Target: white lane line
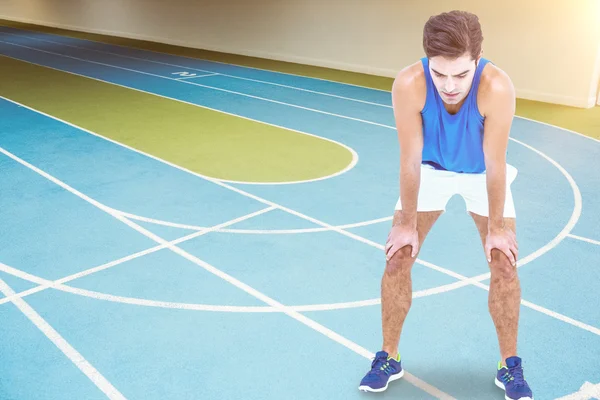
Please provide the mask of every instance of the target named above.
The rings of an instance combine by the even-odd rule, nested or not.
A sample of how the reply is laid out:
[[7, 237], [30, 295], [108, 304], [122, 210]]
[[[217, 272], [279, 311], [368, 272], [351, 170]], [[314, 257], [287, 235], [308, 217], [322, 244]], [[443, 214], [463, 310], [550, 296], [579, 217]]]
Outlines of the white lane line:
[[[59, 186], [117, 219], [150, 239], [162, 244], [175, 253], [210, 272], [247, 293], [282, 312], [336, 342], [364, 357], [370, 359], [374, 357], [373, 353], [328, 328], [280, 303], [237, 279], [165, 240], [159, 236], [134, 223], [105, 205], [78, 191], [60, 180], [0, 147], [0, 152]], [[441, 399], [455, 400], [453, 397], [430, 385], [406, 372], [405, 379], [435, 397]]]
[[[13, 298], [11, 301], [42, 333], [68, 357], [70, 361], [90, 379], [109, 399], [120, 400], [126, 399], [109, 381], [70, 344], [40, 315], [26, 302], [20, 298]], [[15, 291], [0, 278], [0, 291], [7, 297], [15, 295]]]
[[600, 143], [600, 140], [593, 137], [589, 136], [583, 134], [569, 129], [554, 125], [544, 122], [521, 116], [516, 115], [515, 117], [521, 119], [529, 121], [554, 128], [561, 130], [568, 133], [574, 134], [593, 141]]
[[[212, 86], [189, 81], [181, 81], [177, 79], [162, 75], [155, 74], [134, 69], [86, 59], [55, 52], [39, 49], [34, 47], [17, 44], [0, 40], [0, 43], [4, 43], [13, 46], [24, 48], [31, 50], [54, 55], [61, 57], [78, 60], [84, 62], [136, 73], [185, 84], [192, 85], [218, 91], [237, 95], [276, 104], [283, 105], [295, 108], [317, 113], [354, 121], [390, 129], [389, 125], [343, 115], [324, 111], [317, 109], [302, 106], [262, 97], [248, 94], [241, 92], [224, 89]], [[391, 129], [397, 129], [393, 127]]]
[[[68, 276], [57, 280], [51, 281], [5, 266], [0, 263], [0, 270], [18, 277], [25, 280], [39, 284], [40, 286], [15, 294], [15, 297], [24, 297], [47, 289], [52, 288], [82, 295], [88, 297], [101, 298], [93, 294], [94, 292], [81, 290], [64, 285], [66, 283], [113, 267], [135, 259], [158, 251], [167, 248], [167, 244], [162, 244], [121, 258]], [[276, 208], [273, 207], [267, 207], [267, 208], [254, 212], [209, 228], [206, 228], [169, 242], [170, 244], [174, 245], [188, 241], [206, 234], [215, 231], [221, 227], [228, 226], [261, 215]], [[0, 305], [12, 300], [11, 296], [6, 298], [0, 299]]]
[[584, 237], [571, 234], [566, 235], [571, 238], [586, 242], [591, 244], [598, 245], [600, 246], [600, 241], [599, 241]]
[[522, 299], [521, 304], [529, 308], [556, 319], [594, 334], [600, 336], [600, 328], [589, 325], [582, 322], [566, 316], [538, 305]]
[[7, 303], [17, 299], [25, 297], [51, 288], [60, 291], [94, 299], [132, 305], [161, 308], [201, 311], [221, 312], [251, 313], [256, 312], [279, 312], [281, 311], [269, 306], [229, 306], [159, 301], [131, 297], [114, 295], [65, 285], [59, 282], [67, 282], [98, 271], [89, 272], [88, 270], [85, 275], [72, 276], [55, 281], [51, 281], [31, 274], [0, 262], [0, 271], [39, 285], [31, 289], [18, 293], [14, 293], [2, 299], [1, 304]]
[[[246, 229], [224, 228], [220, 228], [215, 231], [223, 233], [250, 234], [289, 234], [312, 233], [332, 231], [328, 228], [321, 227], [317, 228], [278, 229]], [[113, 209], [115, 211], [131, 219], [158, 225], [189, 230], [200, 230], [206, 228], [194, 225], [182, 224], [146, 217]], [[394, 218], [390, 216], [376, 219], [336, 226], [338, 228], [343, 229], [347, 229], [367, 226], [384, 222], [390, 221]]]

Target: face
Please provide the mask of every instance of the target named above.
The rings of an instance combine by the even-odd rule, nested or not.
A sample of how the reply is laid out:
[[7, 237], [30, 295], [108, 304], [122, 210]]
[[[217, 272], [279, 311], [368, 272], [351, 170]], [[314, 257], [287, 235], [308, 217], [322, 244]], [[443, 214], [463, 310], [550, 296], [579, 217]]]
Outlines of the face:
[[448, 104], [458, 104], [467, 96], [471, 87], [476, 68], [477, 61], [472, 59], [468, 53], [456, 59], [447, 59], [442, 56], [432, 57], [429, 61], [429, 66], [433, 82], [443, 101]]

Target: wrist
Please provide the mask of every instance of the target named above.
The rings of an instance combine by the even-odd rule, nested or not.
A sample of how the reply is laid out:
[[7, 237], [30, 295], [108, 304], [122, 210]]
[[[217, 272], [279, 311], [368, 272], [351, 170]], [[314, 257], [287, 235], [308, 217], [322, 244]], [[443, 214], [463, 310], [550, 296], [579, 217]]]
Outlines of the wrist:
[[488, 221], [488, 232], [503, 230], [505, 226], [503, 218], [498, 219], [494, 219], [490, 218]]
[[417, 214], [416, 212], [412, 213], [407, 212], [403, 212], [399, 222], [398, 221], [398, 225], [405, 227], [410, 227], [408, 228], [416, 229], [417, 225]]

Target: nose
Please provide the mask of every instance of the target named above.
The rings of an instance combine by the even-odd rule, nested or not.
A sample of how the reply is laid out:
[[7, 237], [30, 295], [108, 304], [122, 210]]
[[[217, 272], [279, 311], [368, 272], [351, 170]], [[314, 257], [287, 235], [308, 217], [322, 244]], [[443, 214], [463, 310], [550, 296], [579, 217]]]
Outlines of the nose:
[[448, 78], [445, 82], [444, 88], [446, 92], [450, 93], [454, 90], [456, 86], [452, 78]]

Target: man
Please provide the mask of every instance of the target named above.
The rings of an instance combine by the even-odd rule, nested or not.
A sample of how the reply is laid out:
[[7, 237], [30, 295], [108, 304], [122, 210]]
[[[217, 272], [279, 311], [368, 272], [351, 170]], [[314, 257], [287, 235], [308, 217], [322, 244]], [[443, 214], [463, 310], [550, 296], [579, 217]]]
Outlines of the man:
[[523, 376], [521, 360], [517, 355], [517, 336], [521, 293], [516, 268], [518, 249], [516, 238], [516, 217], [510, 186], [518, 172], [505, 162], [509, 134], [515, 109], [515, 92], [510, 78], [500, 69], [481, 56], [482, 34], [477, 16], [466, 12], [453, 11], [431, 17], [424, 27], [423, 44], [426, 57], [400, 71], [393, 84], [392, 97], [401, 153], [400, 172], [400, 197], [395, 208], [393, 224], [385, 249], [387, 261], [381, 284], [383, 345], [373, 361], [370, 370], [360, 383], [360, 390], [378, 392], [387, 390], [388, 382], [402, 377], [403, 373], [398, 348], [403, 323], [411, 305], [412, 296], [411, 269], [426, 236], [454, 194], [462, 195], [481, 237], [491, 273], [489, 297], [489, 310], [497, 332], [501, 358], [497, 368], [495, 384], [504, 390], [506, 399], [532, 400], [533, 395]]

